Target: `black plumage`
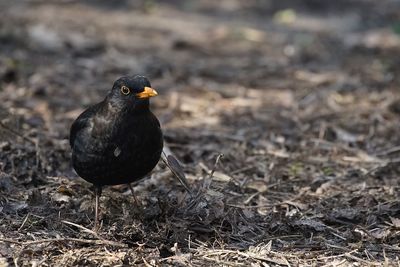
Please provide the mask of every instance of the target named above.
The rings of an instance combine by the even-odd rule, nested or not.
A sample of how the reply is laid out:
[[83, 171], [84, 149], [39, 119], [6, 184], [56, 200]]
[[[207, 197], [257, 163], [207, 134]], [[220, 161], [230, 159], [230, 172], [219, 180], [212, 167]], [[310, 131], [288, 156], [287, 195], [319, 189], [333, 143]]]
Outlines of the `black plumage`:
[[72, 164], [78, 175], [95, 186], [96, 190], [96, 226], [98, 221], [98, 199], [100, 195], [102, 186], [106, 185], [129, 184], [140, 179], [150, 172], [157, 164], [161, 156], [163, 145], [163, 137], [159, 122], [149, 107], [149, 98], [158, 94], [152, 89], [149, 80], [141, 75], [132, 77], [122, 77], [115, 82], [111, 90], [103, 101], [85, 110], [73, 123], [70, 132], [70, 143], [72, 150]]

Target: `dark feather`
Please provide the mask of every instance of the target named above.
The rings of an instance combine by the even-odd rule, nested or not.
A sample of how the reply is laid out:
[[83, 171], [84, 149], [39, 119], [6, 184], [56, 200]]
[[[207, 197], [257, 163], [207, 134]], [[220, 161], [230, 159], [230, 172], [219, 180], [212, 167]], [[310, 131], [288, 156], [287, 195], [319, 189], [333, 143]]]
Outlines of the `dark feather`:
[[[163, 137], [159, 122], [149, 108], [148, 99], [142, 100], [123, 96], [113, 89], [104, 101], [85, 110], [72, 125], [70, 135], [70, 143], [72, 150], [72, 159], [73, 167], [82, 178], [98, 186], [120, 184], [133, 182], [140, 179], [151, 171], [159, 161], [163, 146]], [[142, 86], [149, 84], [146, 78], [147, 83]]]

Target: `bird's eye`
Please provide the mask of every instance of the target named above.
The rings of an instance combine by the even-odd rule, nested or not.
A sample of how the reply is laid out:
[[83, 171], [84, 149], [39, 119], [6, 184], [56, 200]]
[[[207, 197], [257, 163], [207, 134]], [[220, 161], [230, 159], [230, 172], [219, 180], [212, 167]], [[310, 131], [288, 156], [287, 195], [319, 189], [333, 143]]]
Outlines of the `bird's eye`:
[[130, 89], [126, 86], [122, 86], [121, 89], [122, 94], [127, 95], [130, 93]]

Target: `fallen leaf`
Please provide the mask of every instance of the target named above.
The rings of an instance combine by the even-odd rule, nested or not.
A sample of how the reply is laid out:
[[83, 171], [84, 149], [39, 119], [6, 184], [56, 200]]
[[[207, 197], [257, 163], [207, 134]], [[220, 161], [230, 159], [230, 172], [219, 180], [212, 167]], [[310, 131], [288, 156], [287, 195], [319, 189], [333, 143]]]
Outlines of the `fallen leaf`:
[[262, 193], [267, 191], [268, 189], [268, 187], [265, 181], [262, 181], [257, 180], [253, 181], [249, 181], [246, 185], [246, 188], [257, 190], [257, 191]]
[[215, 181], [224, 182], [228, 182], [232, 180], [232, 176], [231, 178], [230, 176], [220, 172], [216, 171], [213, 174], [213, 178], [211, 178]]
[[62, 185], [57, 188], [57, 193], [63, 194], [69, 196], [73, 196], [74, 194], [72, 193], [74, 193], [72, 189], [71, 191], [71, 188], [66, 187], [68, 186]]
[[289, 201], [285, 201], [283, 202], [289, 205], [293, 206], [301, 210], [307, 210], [309, 206], [306, 204], [301, 203], [299, 202]]
[[386, 229], [375, 229], [371, 231], [370, 230], [370, 235], [377, 239], [385, 239], [389, 236], [390, 232], [390, 230]]
[[296, 226], [305, 227], [313, 229], [313, 230], [321, 232], [321, 231], [325, 231], [327, 227], [325, 224], [317, 220], [311, 219], [299, 219], [301, 220], [297, 220], [294, 224]]
[[390, 217], [390, 219], [392, 223], [395, 228], [400, 228], [400, 219], [392, 217]]
[[348, 208], [349, 209], [334, 210], [330, 215], [336, 219], [345, 219], [350, 221], [354, 221], [358, 219], [357, 217], [359, 216], [361, 211], [356, 209]]

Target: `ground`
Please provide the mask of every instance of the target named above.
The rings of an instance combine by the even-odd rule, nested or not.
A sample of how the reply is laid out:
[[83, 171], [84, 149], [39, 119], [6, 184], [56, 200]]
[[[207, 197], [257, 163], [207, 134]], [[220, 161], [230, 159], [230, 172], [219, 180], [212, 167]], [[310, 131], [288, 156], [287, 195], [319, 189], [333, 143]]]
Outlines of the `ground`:
[[[400, 189], [399, 185], [400, 163], [400, 2], [393, 0], [366, 0], [338, 1], [294, 0], [150, 1], [103, 1], [46, 0], [12, 1], [0, 0], [0, 266], [169, 266], [400, 266]], [[145, 74], [160, 94], [152, 100], [152, 109], [160, 120], [165, 134], [166, 152], [171, 153], [180, 161], [193, 195], [188, 193], [162, 161], [146, 180], [133, 187], [141, 205], [136, 205], [126, 186], [106, 187], [101, 199], [102, 227], [97, 233], [93, 231], [93, 195], [91, 186], [74, 173], [70, 163], [69, 126], [83, 109], [103, 99], [115, 79], [125, 74]]]

